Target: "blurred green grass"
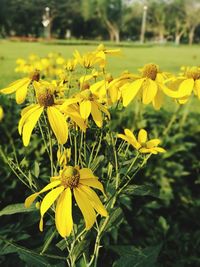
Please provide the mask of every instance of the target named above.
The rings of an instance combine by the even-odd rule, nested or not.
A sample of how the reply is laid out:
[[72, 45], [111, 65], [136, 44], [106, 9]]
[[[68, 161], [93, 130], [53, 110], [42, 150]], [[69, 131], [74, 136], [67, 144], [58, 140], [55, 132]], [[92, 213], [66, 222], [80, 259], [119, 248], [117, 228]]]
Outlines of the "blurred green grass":
[[[122, 56], [113, 57], [109, 57], [108, 71], [115, 75], [120, 74], [122, 71], [127, 70], [134, 72], [145, 64], [151, 62], [160, 65], [161, 70], [169, 71], [177, 73], [182, 65], [199, 65], [200, 59], [200, 51], [199, 46], [179, 46], [181, 47], [167, 45], [159, 46], [146, 45], [144, 46], [134, 45], [130, 47], [126, 46], [121, 48], [122, 52]], [[79, 42], [67, 45], [63, 42], [59, 43], [44, 43], [14, 42], [3, 40], [0, 41], [0, 88], [2, 88], [12, 81], [20, 77], [20, 74], [14, 72], [15, 64], [17, 57], [26, 58], [29, 54], [34, 53], [44, 57], [50, 52], [56, 52], [61, 53], [63, 57], [68, 58], [72, 57], [74, 49], [78, 49], [81, 53], [95, 49], [97, 47], [92, 42], [81, 46]], [[193, 111], [198, 110], [198, 104], [193, 105]], [[109, 45], [109, 49], [113, 47]]]

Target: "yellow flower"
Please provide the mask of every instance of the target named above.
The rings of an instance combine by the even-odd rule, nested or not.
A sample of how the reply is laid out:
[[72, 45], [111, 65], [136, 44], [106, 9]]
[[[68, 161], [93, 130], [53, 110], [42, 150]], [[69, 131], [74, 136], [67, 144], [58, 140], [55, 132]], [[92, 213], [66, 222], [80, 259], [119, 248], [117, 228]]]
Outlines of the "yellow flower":
[[164, 153], [165, 151], [166, 150], [158, 146], [160, 143], [160, 139], [152, 139], [148, 141], [147, 138], [147, 134], [146, 130], [142, 129], [139, 132], [137, 140], [136, 138], [132, 132], [128, 129], [125, 129], [124, 131], [125, 135], [123, 134], [118, 134], [118, 137], [126, 141], [141, 153], [153, 153], [151, 154]]
[[75, 70], [77, 64], [77, 60], [75, 59], [69, 59], [68, 61], [67, 59], [66, 69], [71, 72]]
[[121, 54], [121, 50], [119, 49], [106, 49], [104, 45], [102, 44], [100, 44], [97, 48], [96, 52], [96, 56], [101, 58], [100, 67], [105, 68], [106, 62], [106, 56], [109, 55], [117, 56]]
[[167, 77], [167, 74], [159, 71], [159, 67], [155, 64], [147, 64], [139, 71], [141, 71], [141, 75], [137, 76], [135, 76], [135, 80], [133, 82], [125, 84], [121, 89], [122, 91], [123, 105], [126, 107], [137, 95], [141, 95], [142, 100], [143, 104], [149, 104], [152, 102], [153, 106], [157, 109], [161, 107], [163, 100], [163, 93], [164, 81]]
[[0, 105], [0, 122], [2, 120], [4, 115], [3, 109]]
[[94, 121], [98, 127], [102, 127], [103, 123], [102, 112], [105, 113], [110, 119], [110, 114], [105, 106], [98, 102], [98, 96], [94, 94], [88, 89], [86, 89], [78, 94], [77, 96], [80, 107], [80, 114], [83, 119], [86, 120], [90, 115], [91, 114]]
[[78, 63], [83, 67], [87, 69], [91, 68], [92, 67], [96, 64], [100, 62], [101, 58], [96, 55], [95, 53], [91, 52], [86, 53], [81, 56], [79, 52], [77, 50], [74, 52], [74, 56]]
[[52, 93], [46, 86], [41, 84], [37, 82], [34, 82], [34, 86], [36, 91], [37, 104], [33, 104], [27, 107], [22, 110], [22, 116], [19, 122], [18, 129], [23, 141], [24, 146], [28, 146], [30, 139], [31, 134], [42, 113], [46, 110], [48, 120], [51, 127], [59, 143], [62, 144], [66, 143], [68, 136], [68, 128], [66, 120], [64, 116], [59, 109], [59, 105], [55, 105], [54, 97]]
[[37, 197], [38, 195], [51, 189], [52, 189], [42, 200], [40, 208], [41, 218], [39, 226], [41, 232], [43, 229], [43, 219], [44, 215], [56, 200], [55, 219], [56, 227], [60, 235], [63, 237], [69, 236], [71, 232], [73, 227], [72, 208], [72, 192], [76, 202], [81, 211], [85, 221], [86, 229], [87, 231], [92, 227], [96, 220], [96, 212], [104, 216], [108, 216], [107, 212], [96, 193], [89, 187], [92, 187], [98, 189], [104, 194], [103, 186], [94, 175], [90, 169], [86, 168], [80, 169], [76, 167], [66, 166], [62, 171], [61, 169], [59, 176], [53, 177], [52, 178], [50, 183], [40, 191], [29, 196], [25, 201], [25, 206], [29, 207]]
[[173, 98], [178, 99], [179, 104], [183, 104], [187, 102], [192, 92], [200, 99], [200, 68], [198, 67], [187, 67], [189, 68], [185, 68], [185, 73], [182, 75], [172, 80], [170, 80], [170, 82], [168, 86], [170, 88], [165, 88], [164, 90], [165, 94]]
[[40, 76], [38, 71], [35, 71], [34, 73], [30, 75], [30, 77], [23, 78], [16, 81], [12, 83], [6, 88], [0, 90], [1, 93], [4, 94], [11, 94], [15, 92], [16, 94], [16, 100], [17, 104], [21, 104], [25, 101], [29, 85], [34, 81], [39, 81], [39, 78]]

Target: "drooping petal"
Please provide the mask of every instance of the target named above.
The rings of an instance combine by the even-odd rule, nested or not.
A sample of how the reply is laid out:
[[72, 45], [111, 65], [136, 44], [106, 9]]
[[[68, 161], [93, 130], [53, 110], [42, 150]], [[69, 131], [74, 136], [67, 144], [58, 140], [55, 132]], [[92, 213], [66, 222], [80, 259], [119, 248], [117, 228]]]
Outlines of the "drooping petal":
[[83, 185], [85, 185], [98, 189], [105, 195], [104, 189], [102, 183], [98, 181], [98, 179], [96, 178], [94, 179], [80, 179], [79, 183]]
[[72, 209], [72, 196], [70, 188], [66, 188], [62, 194], [60, 195], [56, 206], [56, 210], [55, 219], [56, 227], [60, 235], [64, 238], [67, 236], [69, 236], [73, 228]]
[[31, 134], [37, 122], [43, 111], [43, 107], [39, 107], [39, 108], [35, 110], [32, 114], [29, 115], [24, 123], [22, 131], [22, 138], [24, 146], [28, 146], [28, 145], [30, 141]]
[[97, 177], [93, 174], [93, 173], [91, 169], [87, 168], [83, 168], [79, 170], [80, 178], [81, 179], [93, 179]]
[[160, 140], [158, 139], [151, 139], [150, 141], [146, 142], [146, 147], [149, 148], [155, 147], [158, 146], [159, 142], [160, 144]]
[[102, 117], [101, 111], [99, 110], [98, 105], [95, 104], [97, 103], [92, 102], [91, 105], [92, 103], [91, 108], [91, 114], [93, 118], [94, 121], [98, 127], [102, 127], [103, 122]]
[[91, 102], [89, 100], [85, 100], [81, 102], [80, 105], [80, 114], [83, 119], [87, 119], [89, 116], [91, 112]]
[[22, 78], [24, 79], [20, 79], [14, 82], [9, 85], [7, 86], [9, 87], [0, 90], [1, 93], [6, 94], [10, 94], [14, 92], [19, 89], [19, 88], [25, 84], [27, 84], [27, 81], [29, 81], [29, 84], [31, 80], [28, 78]]
[[25, 203], [25, 207], [27, 208], [31, 206], [31, 205], [39, 194], [43, 193], [59, 185], [61, 182], [60, 180], [58, 181], [58, 180], [50, 183], [41, 190], [38, 192], [33, 194], [26, 198]]
[[82, 193], [86, 195], [86, 196], [90, 201], [90, 202], [95, 210], [100, 214], [105, 217], [109, 215], [108, 214], [105, 208], [101, 202], [99, 198], [95, 192], [90, 188], [87, 186], [82, 185], [82, 187], [80, 184], [79, 188], [82, 192]]
[[143, 104], [148, 104], [152, 102], [157, 93], [158, 87], [155, 81], [151, 80], [152, 79], [147, 79], [143, 85], [143, 87], [142, 100]]
[[178, 92], [179, 90], [182, 94], [182, 97], [189, 96], [190, 96], [194, 87], [194, 81], [191, 77], [190, 79], [187, 79], [182, 82], [179, 87]]
[[40, 193], [35, 193], [26, 198], [25, 203], [25, 207], [28, 208], [30, 207], [39, 194]]
[[157, 90], [157, 93], [154, 98], [152, 103], [154, 108], [157, 110], [159, 110], [163, 104], [163, 98], [164, 96], [161, 90]]
[[146, 130], [142, 129], [139, 131], [138, 137], [138, 141], [140, 144], [145, 143], [146, 143], [147, 139], [147, 134]]
[[22, 104], [25, 100], [27, 94], [29, 83], [30, 85], [30, 79], [27, 79], [26, 83], [24, 83], [21, 87], [17, 89], [16, 94], [16, 103], [18, 104]]
[[56, 188], [49, 192], [44, 198], [41, 203], [40, 210], [41, 215], [40, 226], [40, 231], [43, 231], [43, 217], [46, 212], [51, 206], [58, 197], [63, 191], [64, 190], [64, 186], [60, 186]]
[[144, 81], [143, 77], [142, 79], [139, 79], [127, 85], [124, 85], [122, 89], [123, 106], [128, 106], [128, 105], [135, 97], [138, 93]]
[[22, 113], [22, 116], [19, 122], [18, 127], [19, 134], [21, 135], [23, 126], [24, 126], [24, 124], [29, 116], [41, 107], [37, 104], [34, 104], [34, 105], [26, 107], [25, 110], [23, 108], [21, 115]]
[[57, 139], [60, 144], [65, 144], [68, 138], [68, 128], [67, 123], [63, 114], [56, 108], [52, 106], [48, 107], [47, 108], [47, 114], [50, 125]]
[[93, 225], [96, 220], [96, 215], [94, 209], [89, 200], [83, 192], [77, 187], [73, 190], [76, 202], [82, 213], [85, 221], [87, 231], [88, 230], [93, 226]]

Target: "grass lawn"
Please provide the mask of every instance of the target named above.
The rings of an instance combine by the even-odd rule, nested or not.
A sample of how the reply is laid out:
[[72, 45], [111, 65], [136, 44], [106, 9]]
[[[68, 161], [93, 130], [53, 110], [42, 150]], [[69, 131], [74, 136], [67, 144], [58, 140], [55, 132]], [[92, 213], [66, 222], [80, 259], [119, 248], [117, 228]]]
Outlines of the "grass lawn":
[[[155, 63], [159, 64], [162, 70], [178, 72], [181, 65], [199, 65], [200, 59], [200, 46], [182, 46], [178, 47], [172, 46], [146, 46], [142, 47], [140, 46], [136, 47], [132, 46], [133, 47], [122, 47], [122, 56], [114, 57], [110, 57], [109, 60], [108, 70], [114, 74], [118, 74], [124, 70], [128, 70], [132, 72], [135, 72], [137, 68], [141, 67], [146, 63]], [[12, 81], [20, 77], [19, 74], [14, 72], [15, 64], [16, 59], [20, 57], [25, 58], [30, 54], [33, 53], [37, 54], [41, 56], [46, 56], [50, 52], [60, 52], [64, 57], [68, 58], [72, 57], [73, 50], [77, 49], [81, 52], [89, 51], [95, 49], [96, 46], [92, 45], [80, 45], [80, 42], [75, 45], [67, 45], [63, 43], [57, 44], [49, 43], [37, 43], [15, 42], [6, 41], [2, 40], [0, 43], [0, 88], [2, 88]]]

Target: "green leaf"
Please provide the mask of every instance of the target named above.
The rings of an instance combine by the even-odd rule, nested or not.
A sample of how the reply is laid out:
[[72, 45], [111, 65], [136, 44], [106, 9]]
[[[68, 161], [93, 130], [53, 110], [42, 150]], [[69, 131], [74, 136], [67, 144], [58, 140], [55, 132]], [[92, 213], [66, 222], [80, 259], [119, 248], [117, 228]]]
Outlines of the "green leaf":
[[0, 216], [6, 215], [10, 215], [18, 213], [22, 213], [29, 212], [36, 210], [35, 206], [34, 205], [29, 208], [25, 208], [24, 203], [17, 203], [19, 204], [15, 204], [9, 205], [0, 211]]
[[117, 208], [112, 211], [110, 211], [109, 215], [109, 219], [107, 224], [104, 230], [107, 231], [111, 229], [113, 227], [117, 227], [122, 222], [124, 218], [122, 209], [119, 207]]
[[158, 246], [150, 247], [143, 249], [139, 249], [133, 246], [111, 246], [110, 248], [116, 252], [120, 257], [114, 264], [113, 267], [122, 267], [120, 266], [127, 267], [154, 267], [156, 266], [156, 262], [161, 248], [161, 245]]
[[5, 246], [1, 246], [0, 255], [5, 255], [9, 254], [16, 253], [19, 255], [20, 259], [26, 262], [28, 264], [26, 265], [30, 267], [57, 266], [66, 266], [63, 264], [63, 260], [65, 263], [66, 258], [55, 255], [51, 255], [47, 254], [40, 255], [40, 254], [34, 251], [18, 245], [8, 240], [7, 240], [0, 236], [0, 240], [5, 244]]
[[34, 163], [34, 172], [33, 173], [36, 178], [38, 178], [40, 173], [40, 167], [38, 162], [36, 160]]
[[127, 188], [122, 191], [122, 193], [129, 195], [136, 196], [150, 196], [157, 197], [158, 199], [159, 195], [159, 191], [158, 188], [155, 187], [155, 185], [129, 185]]

